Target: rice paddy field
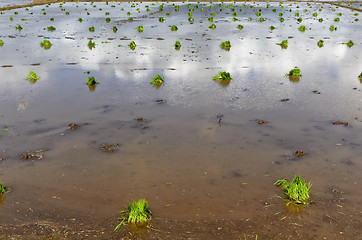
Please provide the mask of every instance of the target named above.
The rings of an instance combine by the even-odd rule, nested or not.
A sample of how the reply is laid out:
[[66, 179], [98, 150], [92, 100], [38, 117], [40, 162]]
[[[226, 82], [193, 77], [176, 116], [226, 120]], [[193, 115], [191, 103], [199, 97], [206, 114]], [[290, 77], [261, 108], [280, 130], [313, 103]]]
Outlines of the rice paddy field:
[[[6, 190], [0, 197], [0, 239], [278, 239], [362, 239], [362, 233], [362, 146], [362, 45], [361, 2], [67, 2], [57, 2], [31, 6], [31, 1], [17, 2], [25, 6], [7, 10], [12, 1], [4, 2], [0, 7], [0, 179]], [[279, 179], [291, 179], [298, 174], [311, 183], [309, 203], [304, 206], [290, 203], [281, 188], [273, 185]], [[125, 225], [114, 231], [120, 220], [120, 211], [126, 210], [128, 204], [139, 199], [147, 199], [153, 216], [144, 228]], [[289, 76], [290, 70], [300, 69], [300, 76]], [[157, 74], [159, 82], [150, 83]], [[219, 73], [232, 79], [218, 78]]]

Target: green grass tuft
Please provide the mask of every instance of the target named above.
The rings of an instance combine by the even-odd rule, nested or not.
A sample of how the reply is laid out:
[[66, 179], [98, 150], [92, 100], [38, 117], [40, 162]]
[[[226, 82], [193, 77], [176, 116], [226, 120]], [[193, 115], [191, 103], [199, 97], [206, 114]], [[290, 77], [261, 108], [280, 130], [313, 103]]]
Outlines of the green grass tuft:
[[0, 183], [0, 194], [3, 194], [5, 192], [5, 188], [3, 186], [1, 180]]
[[225, 41], [221, 43], [220, 46], [222, 49], [229, 51], [231, 47], [230, 41]]
[[241, 29], [240, 30], [244, 28], [244, 26], [240, 24], [237, 26], [237, 29]]
[[95, 48], [95, 42], [94, 42], [91, 40], [88, 41], [88, 46], [91, 51], [93, 48]]
[[141, 26], [138, 26], [137, 31], [139, 32], [143, 32], [144, 28], [143, 30], [143, 26], [139, 25]]
[[174, 47], [175, 45], [175, 49], [178, 50], [181, 48], [181, 45], [179, 41], [176, 41]]
[[300, 71], [300, 69], [299, 68], [295, 68], [291, 70], [290, 70], [288, 74], [290, 76], [297, 77], [301, 76]]
[[50, 41], [48, 40], [44, 40], [44, 41], [40, 43], [40, 46], [47, 50], [48, 49], [50, 49], [52, 45]]
[[53, 26], [50, 26], [46, 28], [48, 31], [52, 31], [51, 32], [56, 30], [57, 29]]
[[317, 46], [320, 47], [320, 48], [324, 46], [324, 41], [322, 40], [320, 40], [317, 42]]
[[350, 39], [347, 43], [343, 43], [341, 44], [345, 44], [349, 47], [351, 47], [356, 44], [351, 40]]
[[305, 25], [301, 25], [298, 29], [299, 31], [304, 32], [305, 32], [306, 28]]
[[32, 69], [29, 73], [28, 77], [25, 79], [28, 80], [35, 81], [39, 79], [39, 78], [33, 70]]
[[88, 77], [87, 85], [90, 86], [92, 86], [98, 84], [100, 83], [94, 79], [96, 78], [92, 77]]
[[133, 40], [128, 46], [133, 50], [135, 50], [136, 46], [137, 46], [135, 42]]
[[127, 208], [128, 211], [121, 211], [121, 215], [123, 215], [121, 218], [122, 222], [118, 224], [114, 230], [115, 231], [117, 231], [122, 225], [126, 225], [127, 223], [132, 224], [144, 223], [148, 221], [149, 220], [151, 216], [151, 212], [149, 208], [149, 206], [146, 200], [145, 199], [141, 199], [136, 202], [134, 202], [128, 205]]
[[284, 179], [276, 181], [274, 184], [283, 188], [284, 192], [288, 197], [291, 201], [297, 204], [307, 204], [309, 200], [309, 191], [311, 187], [311, 183], [306, 184], [305, 182], [300, 176], [296, 175], [293, 180], [293, 181], [289, 183]]
[[280, 43], [276, 43], [276, 45], [280, 45], [282, 49], [287, 49], [288, 47], [288, 40], [282, 40], [282, 42]]
[[178, 29], [179, 28], [175, 25], [172, 25], [171, 27], [171, 31], [177, 31]]
[[154, 76], [151, 82], [150, 80], [150, 84], [155, 85], [153, 86], [159, 87], [164, 83], [164, 79], [158, 74], [156, 74], [155, 77]]
[[232, 79], [232, 78], [229, 72], [219, 72], [217, 76], [216, 74], [213, 78], [213, 80], [218, 81], [228, 81]]
[[119, 29], [115, 26], [114, 25], [112, 29], [115, 34], [118, 30]]

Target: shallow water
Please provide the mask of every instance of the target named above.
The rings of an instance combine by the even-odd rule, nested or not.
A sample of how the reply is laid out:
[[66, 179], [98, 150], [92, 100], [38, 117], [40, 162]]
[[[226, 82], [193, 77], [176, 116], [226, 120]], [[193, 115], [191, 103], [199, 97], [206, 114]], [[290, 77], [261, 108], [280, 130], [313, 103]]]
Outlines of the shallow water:
[[[282, 231], [278, 226], [284, 214], [289, 224], [299, 223], [298, 233], [305, 239], [342, 236], [346, 239], [360, 236], [361, 210], [361, 192], [356, 189], [361, 180], [362, 85], [358, 77], [361, 72], [362, 61], [360, 56], [362, 28], [351, 10], [318, 3], [269, 3], [238, 3], [233, 5], [239, 21], [233, 22], [230, 4], [190, 4], [195, 21], [190, 25], [187, 4], [177, 3], [181, 10], [175, 13], [173, 4], [164, 4], [164, 11], [158, 12], [160, 3], [64, 3], [56, 4], [6, 11], [0, 17], [0, 37], [5, 43], [0, 49], [0, 74], [0, 128], [9, 130], [0, 133], [1, 181], [11, 189], [0, 208], [2, 224], [25, 223], [40, 220], [54, 220], [59, 216], [66, 222], [74, 218], [89, 217], [98, 220], [115, 215], [130, 202], [139, 198], [147, 198], [156, 218], [186, 221], [197, 219], [205, 220], [247, 221], [253, 230], [243, 229], [240, 233], [254, 233], [277, 240], [281, 234], [286, 240], [295, 225]], [[291, 178], [297, 173], [313, 183], [311, 196], [315, 203], [298, 219], [283, 208], [283, 200], [273, 197], [283, 193], [272, 185], [279, 178]], [[228, 86], [222, 86], [211, 78], [220, 71], [230, 72], [233, 78]], [[46, 149], [41, 160], [22, 160], [20, 153]], [[302, 76], [299, 81], [291, 81], [284, 75], [296, 66], [301, 69]], [[158, 89], [148, 84], [155, 74], [165, 77], [165, 84]], [[92, 92], [86, 84], [89, 75], [101, 82]], [[31, 69], [41, 78], [34, 84], [25, 79]], [[116, 151], [112, 153], [100, 151], [103, 144], [115, 144]], [[222, 50], [218, 45], [228, 39], [232, 44], [230, 51]], [[47, 38], [53, 45], [48, 51], [39, 46]], [[216, 29], [209, 29], [209, 17], [213, 11]], [[283, 49], [275, 43], [288, 39], [288, 49]], [[293, 155], [299, 149], [308, 153], [299, 159]], [[67, 128], [68, 123], [76, 123], [81, 126], [74, 131]], [[86, 44], [92, 38], [97, 46], [91, 51]], [[173, 45], [177, 39], [183, 45], [178, 52]], [[259, 11], [266, 21], [260, 23], [255, 13]], [[350, 48], [341, 43], [353, 40], [356, 44]], [[348, 122], [348, 126], [332, 125], [334, 121]], [[132, 50], [127, 46], [132, 41], [136, 41], [136, 49]], [[337, 220], [333, 228], [326, 215]], [[43, 29], [50, 26], [57, 28], [53, 33]], [[317, 41], [324, 39], [324, 47], [318, 48]], [[298, 27], [303, 24], [308, 29], [300, 33]], [[178, 25], [178, 32], [169, 30], [172, 25]], [[329, 31], [330, 24], [336, 26], [338, 31]], [[281, 11], [285, 20], [282, 24], [278, 15]], [[304, 20], [298, 24], [295, 12]], [[215, 236], [209, 230], [202, 237]], [[137, 30], [138, 25], [145, 27], [141, 34]], [[269, 122], [264, 125], [257, 124], [260, 119]], [[127, 12], [135, 19], [129, 23]], [[167, 18], [165, 22], [159, 23], [160, 16]], [[342, 12], [339, 23], [333, 21]], [[239, 24], [245, 26], [241, 31], [235, 27]], [[111, 17], [111, 22], [106, 24], [105, 17]], [[91, 26], [95, 26], [95, 32], [88, 32]], [[24, 28], [20, 31], [15, 29], [19, 24]], [[112, 30], [114, 25], [119, 29], [115, 34]], [[271, 24], [277, 28], [271, 32]], [[263, 208], [271, 202], [272, 207]]]

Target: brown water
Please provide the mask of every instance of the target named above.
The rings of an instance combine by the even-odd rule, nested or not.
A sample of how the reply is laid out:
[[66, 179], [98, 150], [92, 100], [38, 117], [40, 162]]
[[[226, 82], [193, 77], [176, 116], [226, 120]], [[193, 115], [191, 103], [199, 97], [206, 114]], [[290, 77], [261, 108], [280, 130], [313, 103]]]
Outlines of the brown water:
[[[267, 3], [234, 3], [239, 21], [233, 22], [229, 5], [192, 4], [194, 23], [188, 23], [187, 5], [179, 3], [181, 12], [175, 12], [173, 4], [165, 4], [163, 12], [158, 12], [159, 3], [133, 3], [93, 3], [66, 3], [7, 11], [0, 15], [0, 37], [5, 43], [0, 49], [0, 74], [0, 128], [9, 130], [0, 133], [0, 179], [10, 191], [5, 194], [0, 210], [1, 236], [7, 236], [16, 230], [9, 230], [9, 226], [35, 223], [69, 228], [77, 232], [71, 239], [89, 239], [92, 235], [85, 235], [80, 231], [96, 229], [95, 238], [133, 238], [126, 227], [116, 234], [111, 231], [118, 223], [117, 212], [136, 199], [147, 198], [153, 211], [152, 230], [139, 237], [147, 239], [163, 238], [170, 239], [245, 239], [255, 239], [256, 235], [261, 239], [359, 239], [360, 235], [362, 193], [359, 189], [361, 178], [362, 86], [358, 77], [361, 71], [361, 27], [350, 10], [317, 3], [283, 4], [273, 3], [267, 8]], [[279, 178], [292, 178], [296, 173], [312, 183], [311, 198], [313, 202], [298, 215], [285, 208], [281, 190], [272, 185]], [[224, 87], [211, 79], [219, 71], [229, 71], [234, 79]], [[293, 82], [283, 75], [296, 66], [302, 70], [300, 82]], [[156, 73], [165, 77], [165, 84], [157, 90], [148, 83]], [[42, 150], [43, 159], [23, 160], [19, 154]], [[85, 84], [89, 76], [94, 76], [100, 83], [92, 93]], [[34, 70], [40, 78], [34, 85], [25, 79], [30, 70]], [[299, 12], [308, 31], [301, 33], [294, 12]], [[49, 50], [42, 49], [38, 43], [48, 38], [53, 45]], [[232, 46], [229, 52], [219, 48], [221, 41], [230, 40]], [[216, 29], [209, 29], [208, 17], [214, 10]], [[102, 152], [102, 146], [112, 144], [116, 152]], [[260, 9], [266, 22], [258, 22], [255, 13]], [[89, 37], [97, 43], [94, 50], [87, 49]], [[276, 43], [289, 40], [288, 49], [281, 49]], [[308, 153], [300, 159], [293, 155], [298, 149]], [[341, 43], [351, 39], [356, 43], [351, 49]], [[77, 130], [69, 130], [66, 124], [79, 123]], [[134, 51], [127, 46], [132, 39], [138, 45]], [[177, 39], [182, 43], [178, 52], [172, 47]], [[35, 235], [48, 235], [32, 225]], [[340, 22], [332, 21], [339, 11], [343, 13]], [[319, 48], [316, 44], [319, 39], [325, 39], [324, 48]], [[53, 33], [42, 29], [51, 25], [57, 28]], [[332, 125], [334, 121], [348, 122], [348, 126]], [[177, 32], [170, 32], [171, 24], [180, 27]], [[279, 22], [278, 12], [283, 12], [284, 22]], [[329, 30], [331, 23], [337, 26], [336, 33]], [[137, 32], [137, 25], [143, 25], [144, 33]], [[128, 23], [128, 10], [135, 21]], [[158, 21], [160, 16], [167, 18], [165, 24]], [[14, 28], [19, 24], [24, 28], [20, 32]], [[97, 30], [93, 33], [87, 30], [91, 25]], [[154, 16], [145, 11], [148, 4]], [[244, 30], [235, 29], [238, 24], [244, 25]], [[266, 120], [267, 124], [259, 125], [258, 120]], [[110, 23], [104, 22], [106, 17], [112, 18]], [[278, 28], [269, 31], [270, 24]], [[117, 25], [118, 33], [111, 31]], [[318, 11], [317, 19], [311, 15]], [[82, 24], [76, 20], [83, 17]]]

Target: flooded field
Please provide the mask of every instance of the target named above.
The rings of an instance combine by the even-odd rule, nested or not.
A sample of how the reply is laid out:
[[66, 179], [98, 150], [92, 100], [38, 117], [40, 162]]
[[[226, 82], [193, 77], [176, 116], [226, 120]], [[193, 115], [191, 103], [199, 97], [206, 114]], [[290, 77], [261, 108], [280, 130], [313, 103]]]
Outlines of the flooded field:
[[[362, 81], [359, 76], [362, 71], [362, 27], [358, 11], [325, 3], [253, 2], [222, 3], [102, 2], [67, 2], [2, 11], [0, 17], [0, 75], [0, 180], [8, 191], [0, 197], [0, 238], [33, 239], [168, 239], [362, 239], [362, 193], [360, 186], [362, 179]], [[128, 204], [141, 198], [148, 199], [152, 213], [148, 230], [139, 234], [124, 226], [118, 231], [113, 231], [119, 222], [119, 211], [126, 209]], [[298, 211], [286, 204], [282, 190], [273, 185], [277, 179], [290, 178], [300, 174], [307, 182], [311, 181], [310, 203]], [[214, 81], [213, 77], [223, 71], [231, 73], [230, 82]], [[149, 83], [157, 73], [164, 78], [164, 83], [157, 88]], [[294, 68], [300, 69], [302, 75], [297, 79], [286, 76]], [[86, 80], [92, 76], [99, 84], [89, 87]], [[34, 71], [39, 80], [26, 80], [30, 71]], [[221, 49], [220, 43], [230, 41], [231, 49]], [[180, 41], [181, 47], [175, 50], [175, 41]], [[137, 44], [133, 50], [128, 45], [133, 41]], [[277, 45], [287, 39], [287, 45]], [[43, 45], [46, 39], [52, 44]]]

